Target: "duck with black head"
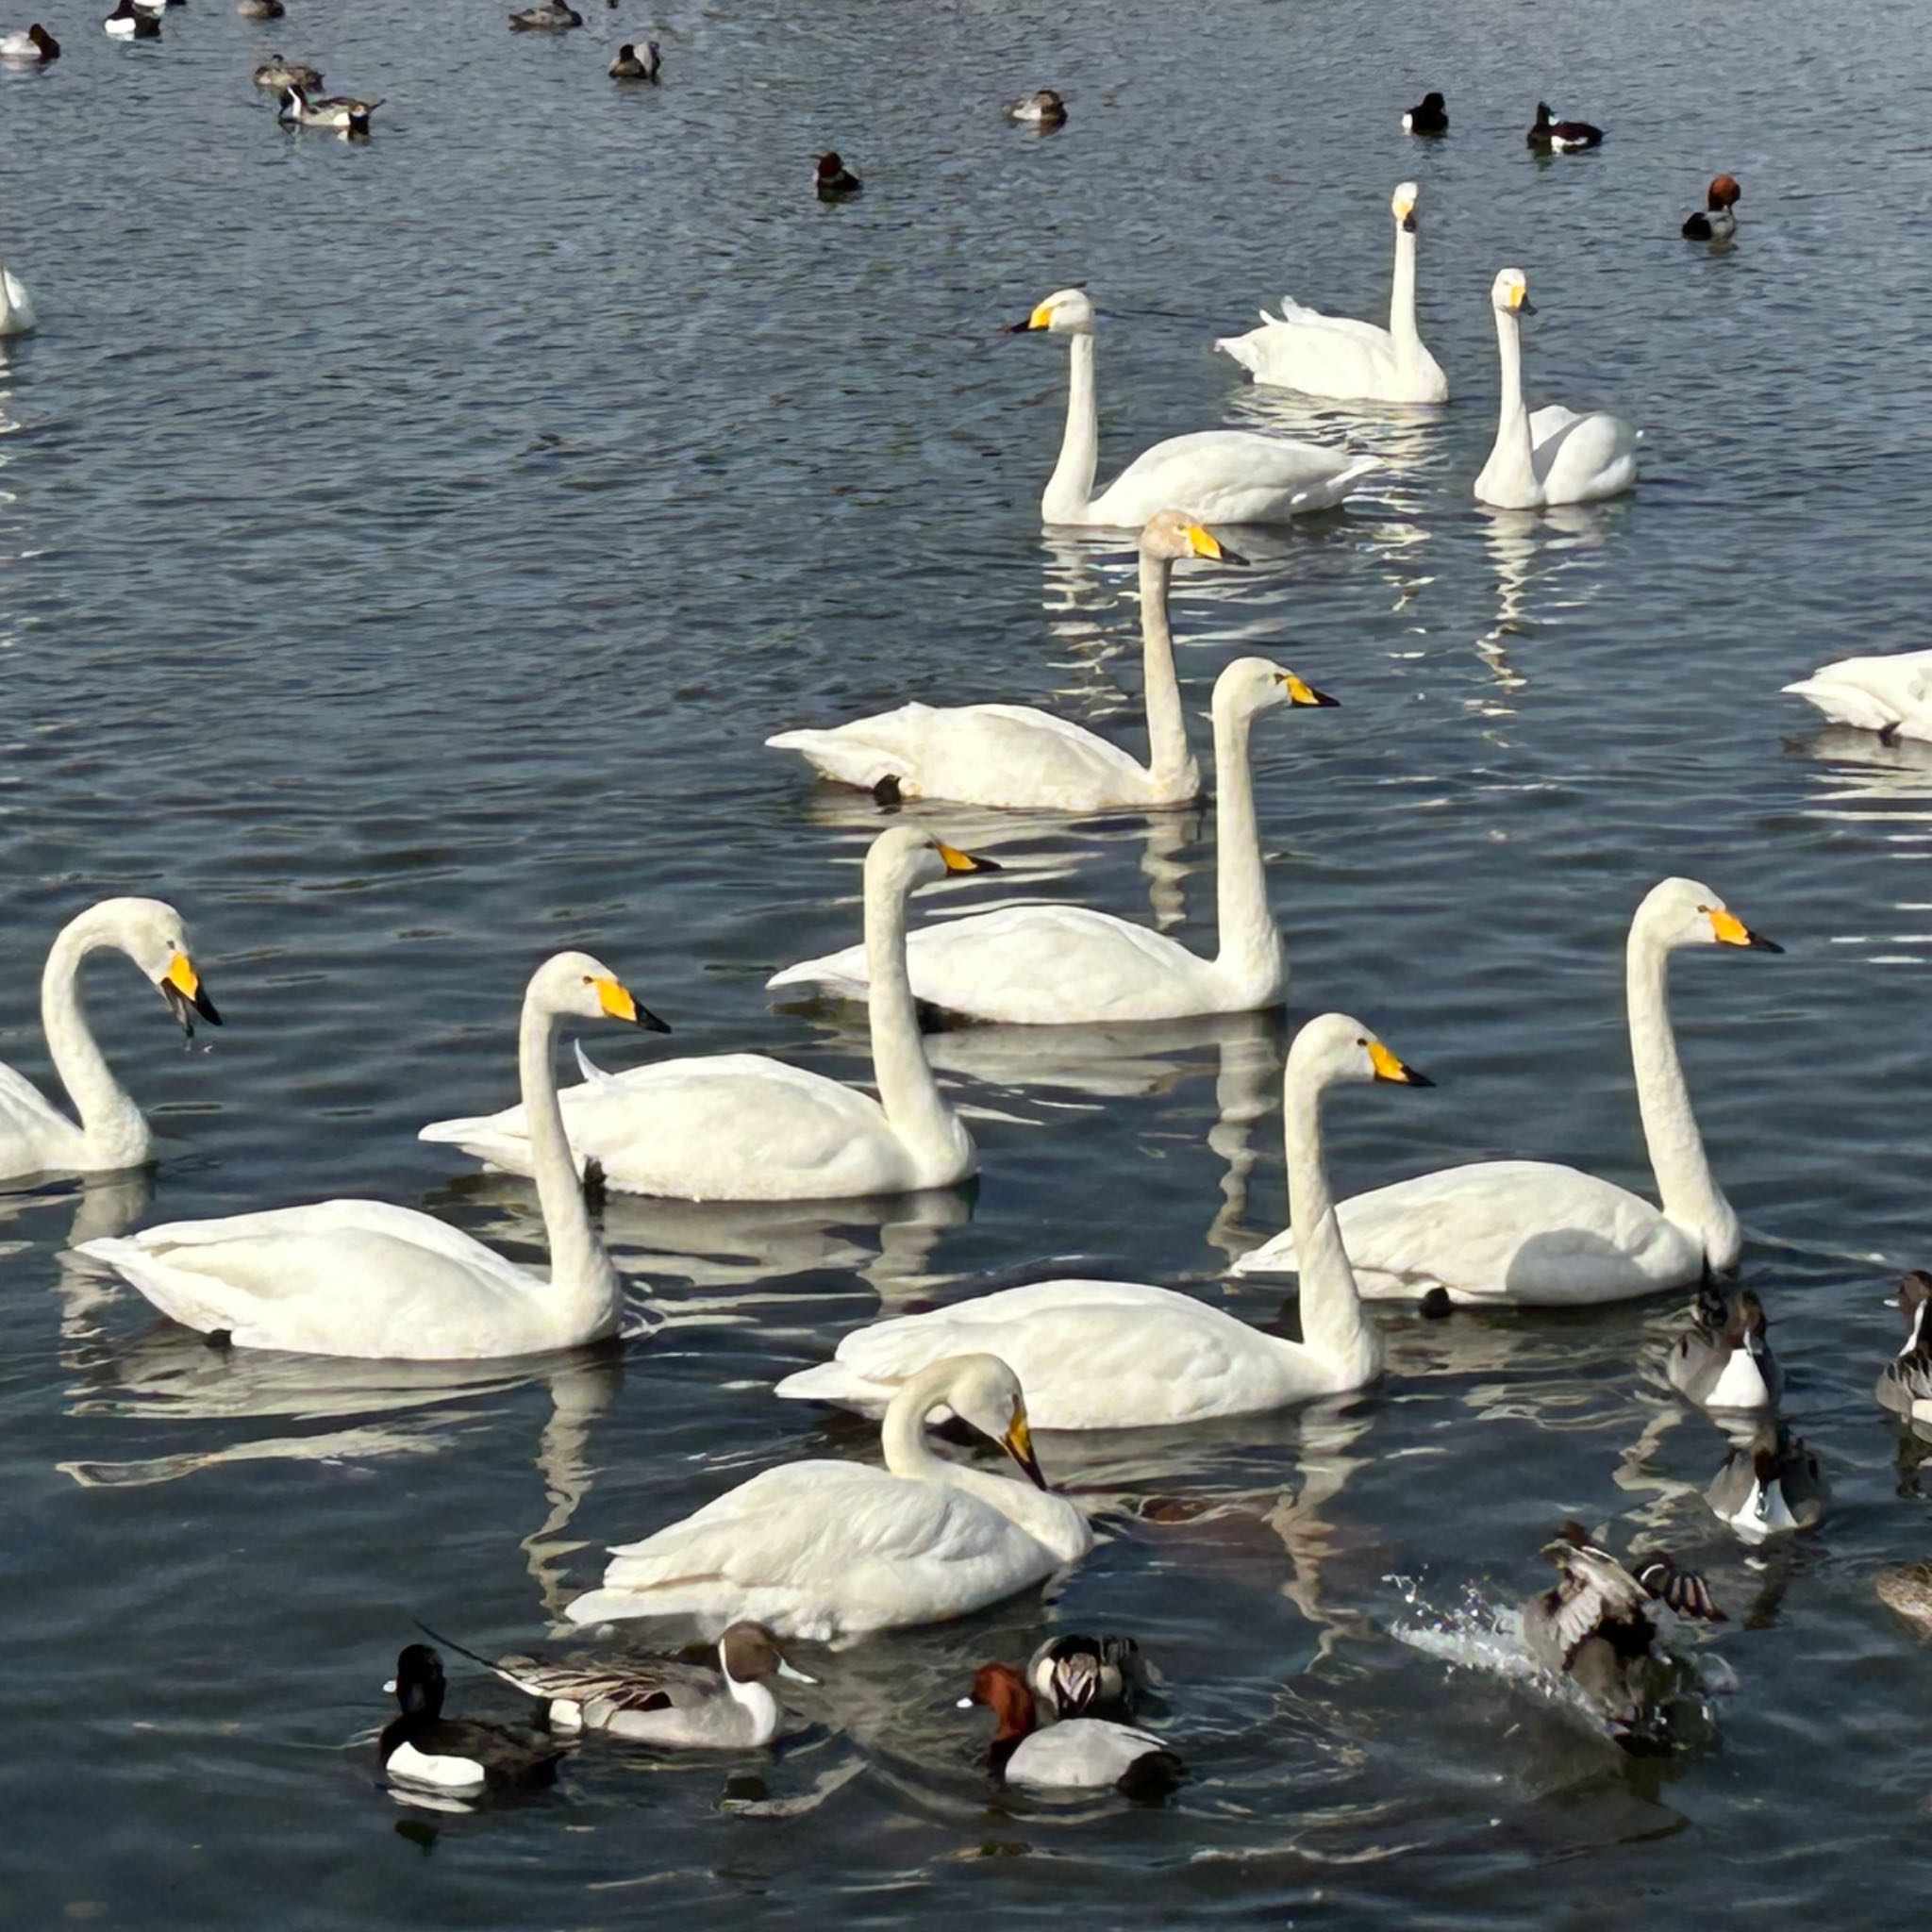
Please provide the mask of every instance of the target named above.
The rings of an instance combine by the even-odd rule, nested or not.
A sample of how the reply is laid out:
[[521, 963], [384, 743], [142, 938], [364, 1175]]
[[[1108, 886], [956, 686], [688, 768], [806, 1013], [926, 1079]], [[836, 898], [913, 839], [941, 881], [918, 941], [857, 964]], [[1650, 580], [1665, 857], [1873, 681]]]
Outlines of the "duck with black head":
[[1402, 124], [1404, 131], [1417, 136], [1435, 137], [1445, 135], [1450, 129], [1444, 96], [1441, 92], [1432, 91], [1417, 105], [1403, 113]]
[[608, 71], [609, 76], [620, 80], [658, 81], [661, 65], [661, 55], [658, 43], [653, 40], [641, 42], [622, 44]]
[[1554, 118], [1547, 103], [1539, 102], [1535, 123], [1525, 135], [1526, 143], [1534, 149], [1557, 153], [1585, 151], [1599, 146], [1604, 139], [1604, 131], [1595, 125], [1578, 121]]
[[391, 1782], [460, 1797], [538, 1789], [555, 1780], [557, 1762], [571, 1746], [530, 1731], [473, 1720], [444, 1719], [442, 1712], [447, 1686], [440, 1655], [427, 1644], [412, 1643], [399, 1653], [395, 1675], [384, 1688], [395, 1696], [401, 1710], [380, 1734], [377, 1763]]
[[1063, 97], [1054, 89], [1042, 88], [1009, 104], [1005, 110], [1007, 117], [1017, 122], [1034, 126], [1041, 131], [1049, 131], [1063, 125], [1068, 117]]
[[1707, 1284], [1700, 1291], [1691, 1325], [1678, 1336], [1670, 1352], [1667, 1371], [1671, 1384], [1690, 1400], [1707, 1408], [1743, 1411], [1774, 1410], [1783, 1388], [1783, 1374], [1766, 1339], [1768, 1318], [1757, 1294], [1746, 1287], [1728, 1298]]
[[0, 59], [25, 64], [38, 64], [51, 61], [58, 58], [61, 51], [59, 43], [42, 25], [34, 22], [24, 33], [12, 33], [0, 38]]
[[109, 37], [120, 39], [159, 39], [161, 30], [159, 12], [143, 9], [135, 4], [135, 0], [119, 0], [115, 9], [103, 23], [104, 30]]
[[839, 153], [833, 151], [821, 156], [815, 163], [815, 192], [822, 201], [837, 201], [849, 200], [862, 192], [863, 183], [843, 162]]
[[1093, 1717], [1070, 1717], [1041, 1725], [1034, 1695], [1019, 1671], [1005, 1663], [987, 1663], [976, 1672], [972, 1693], [958, 1700], [958, 1709], [982, 1705], [993, 1711], [997, 1725], [988, 1755], [989, 1767], [1005, 1782], [1037, 1789], [1098, 1790], [1114, 1787], [1133, 1796], [1158, 1796], [1172, 1789], [1181, 1776], [1181, 1761], [1155, 1733]]
[[1130, 1715], [1139, 1692], [1147, 1685], [1150, 1674], [1136, 1639], [1124, 1636], [1067, 1633], [1043, 1641], [1028, 1661], [1025, 1675], [1038, 1706], [1048, 1721], [1094, 1716], [1124, 1718]]
[[1932, 1274], [1914, 1269], [1901, 1277], [1896, 1293], [1896, 1304], [1907, 1324], [1907, 1338], [1897, 1354], [1882, 1370], [1874, 1391], [1881, 1406], [1911, 1423], [1932, 1428]]
[[1682, 225], [1681, 233], [1684, 238], [1707, 242], [1727, 242], [1735, 235], [1737, 223], [1733, 209], [1742, 192], [1735, 177], [1727, 174], [1722, 174], [1712, 179], [1707, 191], [1706, 208], [1690, 215]]

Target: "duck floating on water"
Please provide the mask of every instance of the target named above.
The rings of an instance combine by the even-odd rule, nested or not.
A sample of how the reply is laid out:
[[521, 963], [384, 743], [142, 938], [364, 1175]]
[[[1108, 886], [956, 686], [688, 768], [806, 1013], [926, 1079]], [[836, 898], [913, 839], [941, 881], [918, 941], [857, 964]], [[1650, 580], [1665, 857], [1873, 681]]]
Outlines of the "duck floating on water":
[[658, 42], [647, 41], [641, 43], [623, 43], [607, 72], [611, 78], [658, 82], [661, 65], [661, 53]]
[[840, 155], [835, 151], [820, 156], [815, 164], [815, 191], [821, 200], [830, 201], [849, 199], [862, 192], [863, 182], [845, 166]]
[[961, 1710], [982, 1704], [993, 1712], [997, 1724], [988, 1758], [991, 1769], [1007, 1783], [1041, 1789], [1101, 1790], [1112, 1785], [1137, 1796], [1155, 1796], [1173, 1787], [1181, 1774], [1181, 1761], [1156, 1734], [1104, 1719], [1077, 1716], [1041, 1724], [1034, 1695], [1019, 1671], [1005, 1663], [988, 1663], [977, 1670], [971, 1694], [958, 1701]]
[[479, 1721], [445, 1719], [441, 1714], [447, 1690], [441, 1657], [431, 1646], [415, 1642], [399, 1653], [394, 1677], [384, 1688], [396, 1696], [401, 1712], [382, 1732], [377, 1748], [377, 1762], [388, 1779], [404, 1785], [461, 1796], [535, 1789], [554, 1780], [557, 1763], [569, 1746], [530, 1732]]
[[103, 23], [104, 30], [108, 36], [123, 39], [159, 39], [161, 31], [159, 11], [149, 11], [135, 5], [135, 0], [119, 0], [115, 9]]
[[242, 18], [256, 21], [273, 21], [284, 17], [286, 9], [282, 0], [239, 0], [237, 13]]
[[282, 93], [291, 87], [301, 89], [306, 93], [319, 93], [324, 82], [322, 71], [307, 63], [288, 60], [278, 54], [271, 54], [255, 66], [252, 77], [254, 86]]
[[1037, 1648], [1026, 1666], [1025, 1680], [1039, 1705], [1054, 1719], [1083, 1717], [1124, 1717], [1130, 1714], [1135, 1699], [1148, 1680], [1148, 1671], [1137, 1641], [1130, 1637], [1069, 1633], [1046, 1640]]
[[1706, 208], [1690, 215], [1682, 225], [1681, 233], [1684, 238], [1701, 241], [1728, 241], [1735, 233], [1737, 224], [1733, 209], [1742, 192], [1735, 176], [1722, 173], [1712, 180], [1707, 191]]
[[1593, 125], [1577, 121], [1554, 119], [1548, 104], [1539, 102], [1536, 122], [1525, 136], [1526, 143], [1532, 148], [1560, 152], [1576, 152], [1598, 147], [1604, 139], [1603, 130]]
[[583, 17], [562, 0], [545, 0], [545, 4], [508, 16], [508, 26], [511, 31], [564, 32], [583, 26]]
[[1068, 116], [1063, 97], [1054, 89], [1043, 88], [1009, 104], [1005, 110], [1007, 117], [1017, 122], [1037, 126], [1044, 130], [1062, 125]]
[[333, 96], [312, 99], [303, 86], [290, 85], [284, 92], [279, 109], [279, 119], [301, 126], [367, 135], [372, 114], [383, 102], [379, 99], [367, 101], [348, 96]]
[[1691, 1326], [1678, 1336], [1669, 1354], [1668, 1374], [1671, 1384], [1689, 1399], [1708, 1409], [1774, 1410], [1783, 1388], [1783, 1374], [1766, 1341], [1767, 1317], [1757, 1294], [1743, 1288], [1729, 1298], [1707, 1286], [1700, 1293]]
[[1777, 1535], [1804, 1533], [1818, 1527], [1828, 1503], [1828, 1489], [1817, 1456], [1785, 1424], [1767, 1421], [1744, 1442], [1733, 1447], [1704, 1496], [1714, 1513], [1746, 1543], [1758, 1544]]
[[1448, 133], [1449, 122], [1444, 96], [1441, 92], [1432, 91], [1416, 106], [1402, 114], [1403, 131], [1419, 136], [1440, 136]]
[[1882, 1371], [1874, 1391], [1881, 1406], [1911, 1423], [1932, 1428], [1932, 1274], [1915, 1270], [1904, 1274], [1899, 1283], [1895, 1301], [1908, 1326], [1906, 1341], [1893, 1359]]
[[34, 23], [23, 33], [15, 33], [0, 38], [0, 58], [23, 63], [44, 63], [58, 58], [61, 51], [59, 43], [41, 23]]

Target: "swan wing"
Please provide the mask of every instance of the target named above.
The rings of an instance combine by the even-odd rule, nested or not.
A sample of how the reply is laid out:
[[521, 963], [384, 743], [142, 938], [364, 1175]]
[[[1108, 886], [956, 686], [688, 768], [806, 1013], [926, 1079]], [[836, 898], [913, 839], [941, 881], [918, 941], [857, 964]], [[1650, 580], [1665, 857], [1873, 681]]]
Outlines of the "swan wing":
[[63, 1116], [30, 1081], [13, 1068], [0, 1062], [0, 1174], [26, 1174], [51, 1165], [58, 1166], [63, 1149], [72, 1156], [83, 1138], [78, 1127]]
[[1636, 432], [1624, 420], [1605, 412], [1578, 415], [1554, 407], [1537, 411], [1531, 420], [1532, 464], [1549, 503], [1571, 503], [1595, 500], [1623, 492], [1636, 481]]
[[1161, 508], [1178, 508], [1208, 524], [1269, 523], [1339, 504], [1378, 464], [1377, 459], [1283, 437], [1232, 430], [1200, 432], [1166, 440], [1141, 454], [1090, 507], [1089, 522], [1138, 530]]
[[1783, 688], [1785, 691], [1803, 696], [1834, 723], [1873, 730], [1899, 729], [1902, 734], [1918, 738], [1932, 736], [1932, 650], [1853, 658], [1823, 665], [1808, 677]]
[[1263, 318], [1262, 325], [1242, 337], [1221, 340], [1216, 345], [1250, 371], [1257, 383], [1298, 390], [1306, 393], [1345, 399], [1425, 400], [1431, 386], [1424, 376], [1406, 380], [1390, 333], [1366, 323], [1324, 316], [1285, 301], [1280, 319]]

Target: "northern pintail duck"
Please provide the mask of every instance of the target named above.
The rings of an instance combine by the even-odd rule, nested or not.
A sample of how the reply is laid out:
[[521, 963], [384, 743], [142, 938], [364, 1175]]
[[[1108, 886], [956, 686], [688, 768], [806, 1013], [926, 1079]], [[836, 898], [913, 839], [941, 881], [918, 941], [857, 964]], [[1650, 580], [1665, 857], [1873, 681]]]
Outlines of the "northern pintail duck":
[[1932, 1309], [1932, 1274], [1914, 1270], [1902, 1276], [1897, 1288], [1897, 1304], [1907, 1324], [1907, 1341], [1880, 1374], [1875, 1391], [1879, 1404], [1908, 1421], [1932, 1426], [1932, 1319], [1928, 1319], [1928, 1309]]
[[292, 86], [308, 93], [318, 93], [323, 85], [323, 73], [308, 63], [288, 60], [278, 54], [271, 54], [255, 66], [252, 78], [257, 87], [283, 92]]
[[1690, 215], [1682, 225], [1681, 233], [1684, 238], [1704, 241], [1727, 241], [1735, 234], [1736, 221], [1733, 208], [1742, 191], [1735, 177], [1726, 173], [1713, 178], [1707, 190], [1706, 208]]
[[301, 126], [361, 134], [368, 133], [371, 114], [382, 104], [381, 99], [367, 101], [343, 95], [313, 99], [302, 86], [291, 85], [284, 91], [279, 109], [279, 119]]
[[1704, 1495], [1712, 1511], [1744, 1541], [1755, 1544], [1778, 1535], [1807, 1532], [1822, 1521], [1828, 1500], [1828, 1490], [1817, 1456], [1783, 1424], [1765, 1421], [1748, 1441], [1734, 1447]]
[[1727, 1621], [1700, 1575], [1679, 1568], [1661, 1552], [1621, 1561], [1572, 1521], [1542, 1550], [1557, 1568], [1557, 1583], [1524, 1605], [1523, 1617], [1524, 1653], [1541, 1668], [1571, 1684], [1616, 1731], [1642, 1726], [1673, 1687], [1674, 1667], [1658, 1647], [1657, 1603], [1682, 1616], [1711, 1622]]
[[1432, 91], [1416, 106], [1405, 112], [1401, 120], [1404, 132], [1423, 136], [1439, 136], [1448, 133], [1449, 124], [1444, 96], [1441, 92]]
[[609, 77], [626, 80], [642, 80], [654, 82], [658, 79], [661, 63], [661, 54], [658, 44], [654, 40], [639, 43], [624, 43], [608, 70]]
[[1749, 1411], [1774, 1410], [1783, 1389], [1783, 1374], [1766, 1340], [1767, 1317], [1754, 1291], [1742, 1288], [1729, 1298], [1707, 1288], [1700, 1292], [1691, 1325], [1679, 1336], [1668, 1355], [1668, 1375], [1673, 1386], [1690, 1400], [1707, 1408]]
[[59, 43], [42, 25], [34, 22], [25, 32], [0, 37], [0, 58], [15, 61], [41, 63], [58, 58], [61, 51]]
[[718, 1667], [666, 1658], [560, 1659], [513, 1654], [496, 1660], [475, 1657], [502, 1679], [544, 1706], [548, 1724], [558, 1730], [602, 1730], [620, 1738], [674, 1746], [731, 1749], [759, 1748], [773, 1743], [784, 1730], [784, 1712], [772, 1688], [774, 1676], [808, 1685], [818, 1682], [788, 1661], [771, 1630], [760, 1624], [742, 1620], [728, 1626], [717, 1647]]
[[862, 192], [862, 181], [844, 165], [838, 152], [830, 152], [819, 158], [815, 165], [815, 188], [818, 195], [823, 201], [848, 199]]
[[1041, 89], [1008, 105], [1005, 111], [1008, 117], [1019, 122], [1042, 127], [1055, 127], [1064, 123], [1067, 112], [1063, 97], [1054, 89]]
[[1129, 1637], [1068, 1634], [1047, 1640], [1035, 1651], [1026, 1667], [1025, 1682], [1047, 1715], [1056, 1719], [1128, 1714], [1136, 1695], [1147, 1681], [1146, 1668], [1136, 1641]]
[[583, 17], [562, 0], [545, 0], [545, 4], [508, 16], [510, 31], [561, 32], [583, 26]]
[[126, 39], [141, 38], [159, 38], [161, 29], [159, 11], [150, 11], [138, 7], [133, 0], [119, 0], [115, 9], [103, 23], [105, 32], [111, 37]]
[[270, 21], [283, 18], [286, 10], [283, 0], [240, 0], [236, 11], [241, 18], [256, 21]]
[[1020, 1672], [1004, 1663], [988, 1663], [977, 1671], [971, 1694], [958, 1701], [961, 1710], [982, 1704], [993, 1711], [997, 1727], [987, 1757], [991, 1770], [1007, 1783], [1037, 1788], [1098, 1790], [1113, 1785], [1134, 1795], [1156, 1795], [1173, 1786], [1181, 1772], [1180, 1761], [1156, 1734], [1095, 1717], [1074, 1717], [1041, 1726], [1033, 1695]]
[[401, 1713], [383, 1729], [378, 1744], [378, 1763], [388, 1779], [408, 1786], [463, 1795], [536, 1787], [552, 1781], [558, 1759], [569, 1746], [528, 1731], [482, 1722], [442, 1718], [446, 1684], [441, 1658], [432, 1647], [415, 1642], [399, 1653], [395, 1675], [385, 1688], [396, 1695]]
[[1554, 119], [1547, 104], [1539, 102], [1535, 123], [1525, 137], [1527, 144], [1534, 148], [1564, 152], [1581, 151], [1598, 146], [1604, 139], [1603, 130], [1590, 124], [1575, 121]]

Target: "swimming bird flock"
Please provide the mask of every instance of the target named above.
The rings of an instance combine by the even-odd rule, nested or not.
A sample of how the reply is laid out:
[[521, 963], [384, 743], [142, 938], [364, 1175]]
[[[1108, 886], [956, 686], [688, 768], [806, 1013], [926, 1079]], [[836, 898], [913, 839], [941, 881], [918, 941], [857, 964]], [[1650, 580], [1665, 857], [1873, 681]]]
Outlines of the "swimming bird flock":
[[[530, 1699], [541, 1723], [519, 1728], [445, 1718], [442, 1659], [424, 1642], [400, 1652], [377, 1760], [393, 1784], [465, 1795], [541, 1786], [588, 1733], [686, 1749], [772, 1747], [788, 1728], [777, 1682], [812, 1683], [787, 1650], [955, 1619], [1052, 1581], [1095, 1547], [1087, 1510], [1050, 1487], [1032, 1432], [1178, 1427], [1363, 1389], [1382, 1372], [1375, 1300], [1456, 1307], [1580, 1308], [1687, 1291], [1696, 1299], [1657, 1371], [1685, 1403], [1730, 1422], [1734, 1443], [1706, 1494], [1713, 1517], [1749, 1544], [1814, 1528], [1828, 1502], [1819, 1460], [1778, 1413], [1786, 1381], [1758, 1293], [1732, 1283], [1743, 1240], [1697, 1125], [1668, 1009], [1671, 963], [1679, 953], [1779, 953], [1707, 883], [1672, 876], [1634, 908], [1625, 949], [1626, 1026], [1655, 1199], [1575, 1167], [1525, 1158], [1452, 1165], [1337, 1201], [1327, 1173], [1323, 1119], [1339, 1087], [1432, 1085], [1360, 1019], [1326, 1011], [1299, 1028], [1281, 1083], [1288, 1224], [1231, 1271], [1299, 1282], [1300, 1339], [1272, 1334], [1163, 1283], [1052, 1276], [860, 1327], [773, 1392], [876, 1418], [879, 1458], [782, 1461], [611, 1551], [602, 1580], [567, 1607], [574, 1625], [680, 1618], [716, 1647], [710, 1662], [623, 1655], [486, 1657], [439, 1639]], [[1177, 1020], [1278, 1008], [1290, 984], [1252, 783], [1253, 741], [1267, 713], [1339, 704], [1270, 656], [1227, 662], [1211, 690], [1218, 944], [1211, 958], [1101, 907], [1028, 903], [918, 924], [911, 903], [923, 889], [1000, 869], [918, 824], [889, 823], [869, 848], [856, 942], [776, 971], [768, 984], [866, 1004], [875, 1093], [768, 1056], [698, 1053], [609, 1074], [577, 1048], [577, 1080], [558, 1084], [558, 1034], [569, 1022], [670, 1032], [601, 958], [560, 951], [527, 978], [510, 1101], [422, 1126], [420, 1139], [535, 1183], [550, 1260], [540, 1274], [427, 1213], [376, 1200], [327, 1200], [86, 1241], [77, 1251], [219, 1348], [415, 1361], [486, 1360], [578, 1348], [620, 1334], [626, 1309], [586, 1190], [710, 1203], [843, 1200], [954, 1186], [979, 1172], [975, 1141], [929, 1061], [923, 1014], [1028, 1027]], [[1039, 506], [1045, 525], [1126, 530], [1138, 541], [1145, 758], [1056, 713], [991, 697], [801, 722], [766, 741], [891, 811], [912, 800], [1001, 811], [1128, 812], [1187, 805], [1205, 791], [1176, 671], [1170, 608], [1179, 564], [1242, 565], [1229, 531], [1337, 508], [1376, 472], [1374, 458], [1273, 434], [1212, 428], [1156, 442], [1100, 486], [1096, 302], [1080, 287], [1040, 299], [1008, 332], [1058, 338], [1069, 358], [1065, 431]], [[156, 1158], [155, 1136], [89, 1030], [78, 980], [93, 953], [124, 955], [184, 1029], [221, 1024], [177, 910], [159, 899], [110, 898], [78, 911], [53, 940], [42, 983], [42, 1025], [73, 1117], [0, 1065], [0, 1180], [125, 1170]], [[1523, 1608], [1524, 1650], [1621, 1736], [1640, 1733], [1681, 1681], [1673, 1632], [1724, 1620], [1702, 1579], [1657, 1552], [1624, 1558], [1573, 1522], [1546, 1546], [1558, 1580]], [[1131, 1638], [1057, 1636], [1025, 1665], [988, 1661], [958, 1701], [992, 1715], [989, 1770], [1011, 1785], [1158, 1793], [1183, 1773], [1170, 1740], [1131, 1722], [1145, 1674]], [[1254, 328], [1215, 344], [1258, 382], [1345, 403], [1441, 406], [1452, 386], [1419, 330], [1420, 185], [1393, 190], [1393, 281], [1386, 326], [1329, 315], [1287, 297]], [[1520, 330], [1536, 310], [1522, 269], [1503, 267], [1488, 291], [1501, 363], [1496, 440], [1473, 495], [1506, 510], [1593, 502], [1636, 485], [1640, 436], [1621, 416], [1525, 402]], [[1932, 740], [1932, 652], [1840, 660], [1786, 688], [1841, 724]], [[1908, 1424], [1932, 1427], [1932, 1275], [1911, 1273], [1896, 1291], [1907, 1334], [1877, 1377], [1876, 1401]], [[288, 125], [366, 137], [380, 99], [323, 94], [319, 69], [272, 53], [252, 73]], [[1604, 131], [1539, 105], [1525, 141], [1541, 158], [1597, 149]], [[1740, 184], [1719, 173], [1682, 236], [1731, 243]], [[158, 40], [164, 6], [119, 0], [103, 27], [116, 41]], [[510, 31], [561, 37], [585, 24], [564, 0], [508, 14]], [[1048, 87], [1002, 109], [1044, 134], [1068, 123], [1066, 97]], [[47, 65], [62, 49], [41, 23], [0, 39], [0, 60]], [[929, 1429], [943, 1419], [1006, 1457], [999, 1470], [936, 1451]], [[629, 41], [608, 68], [616, 80], [659, 82], [658, 42]], [[815, 160], [814, 193], [851, 202], [863, 185], [836, 151]], [[36, 326], [27, 288], [0, 269], [0, 335]], [[1445, 97], [1432, 91], [1399, 119], [1412, 138], [1448, 136]], [[241, 0], [244, 19], [280, 19], [282, 0]]]

